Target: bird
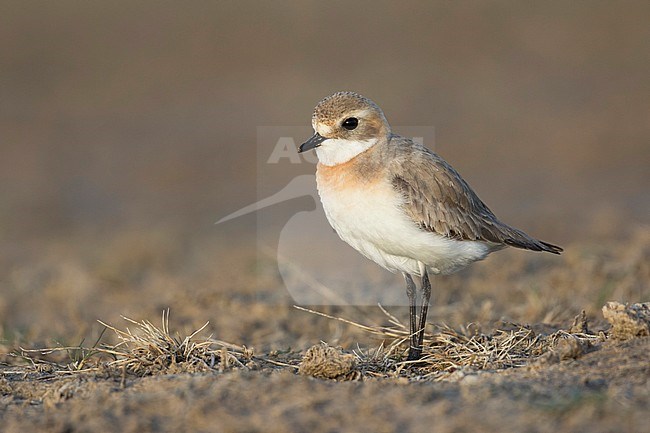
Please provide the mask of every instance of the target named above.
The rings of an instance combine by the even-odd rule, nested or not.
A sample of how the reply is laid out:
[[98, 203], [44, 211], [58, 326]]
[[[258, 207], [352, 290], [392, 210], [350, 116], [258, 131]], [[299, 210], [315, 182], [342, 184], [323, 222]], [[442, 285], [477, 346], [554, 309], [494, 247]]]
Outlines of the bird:
[[[299, 146], [298, 153], [315, 150], [318, 160], [316, 171], [317, 190], [328, 221], [340, 238], [366, 257], [391, 272], [402, 274], [406, 284], [406, 292], [409, 302], [409, 346], [407, 361], [418, 361], [422, 357], [424, 333], [431, 294], [430, 275], [448, 275], [484, 258], [491, 253], [507, 247], [558, 254], [564, 250], [560, 247], [534, 238], [518, 229], [501, 222], [454, 168], [440, 156], [420, 143], [394, 133], [380, 107], [370, 99], [352, 91], [341, 91], [326, 97], [317, 104], [312, 115], [313, 136]], [[421, 279], [419, 291], [413, 277]]]

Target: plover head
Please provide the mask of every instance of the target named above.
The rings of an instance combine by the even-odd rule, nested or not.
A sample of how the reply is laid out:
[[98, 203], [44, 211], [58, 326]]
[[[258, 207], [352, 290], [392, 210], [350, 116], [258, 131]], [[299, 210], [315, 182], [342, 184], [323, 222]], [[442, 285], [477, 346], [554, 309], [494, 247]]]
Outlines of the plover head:
[[391, 132], [390, 127], [381, 109], [371, 100], [353, 92], [338, 92], [325, 98], [319, 102], [314, 111], [312, 118], [312, 123], [315, 133], [309, 140], [300, 146], [300, 153], [315, 148], [321, 164], [332, 166], [346, 162], [383, 140], [387, 140]]

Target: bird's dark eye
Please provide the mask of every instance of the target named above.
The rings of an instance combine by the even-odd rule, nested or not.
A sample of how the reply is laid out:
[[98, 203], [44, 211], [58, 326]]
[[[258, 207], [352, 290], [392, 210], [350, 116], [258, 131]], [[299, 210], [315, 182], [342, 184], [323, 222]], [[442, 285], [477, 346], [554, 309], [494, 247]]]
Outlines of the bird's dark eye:
[[354, 117], [350, 117], [350, 118], [345, 119], [342, 124], [343, 128], [350, 131], [355, 129], [358, 125], [358, 119]]

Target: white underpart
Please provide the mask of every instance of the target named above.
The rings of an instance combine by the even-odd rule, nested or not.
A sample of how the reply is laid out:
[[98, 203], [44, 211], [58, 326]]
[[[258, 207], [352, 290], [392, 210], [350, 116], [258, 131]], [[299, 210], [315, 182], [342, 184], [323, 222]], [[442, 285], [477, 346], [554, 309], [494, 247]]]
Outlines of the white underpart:
[[343, 190], [330, 190], [319, 184], [319, 192], [327, 218], [340, 237], [363, 255], [391, 272], [404, 272], [421, 277], [423, 265], [433, 274], [449, 274], [486, 257], [491, 250], [488, 244], [475, 241], [459, 241], [420, 229], [401, 209], [401, 197], [387, 181], [369, 187], [349, 188]]
[[357, 141], [338, 139], [326, 139], [320, 146], [315, 149], [320, 163], [328, 166], [332, 166], [347, 162], [356, 156], [373, 146], [377, 141], [376, 139]]

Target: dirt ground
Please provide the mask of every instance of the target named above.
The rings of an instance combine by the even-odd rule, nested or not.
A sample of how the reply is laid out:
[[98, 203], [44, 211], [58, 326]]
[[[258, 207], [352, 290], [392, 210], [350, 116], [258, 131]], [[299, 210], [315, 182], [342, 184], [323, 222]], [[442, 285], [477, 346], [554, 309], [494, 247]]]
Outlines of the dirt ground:
[[[600, 310], [604, 300], [636, 301], [650, 298], [650, 229], [638, 226], [625, 240], [600, 249], [592, 245], [569, 244], [562, 259], [508, 250], [447, 281], [450, 293], [443, 292], [434, 303], [428, 337], [430, 362], [417, 365], [400, 364], [404, 345], [389, 354], [391, 322], [378, 307], [313, 307], [319, 311], [379, 330], [379, 334], [291, 307], [291, 302], [271, 302], [281, 286], [276, 270], [264, 265], [244, 278], [234, 263], [253, 263], [258, 257], [243, 251], [221, 270], [223, 287], [183, 292], [181, 287], [198, 278], [194, 272], [142, 275], [130, 265], [138, 256], [147, 263], [171, 263], [180, 251], [162, 248], [160, 237], [130, 235], [132, 245], [140, 245], [140, 250], [122, 245], [100, 257], [86, 257], [86, 262], [69, 258], [84, 255], [51, 244], [52, 254], [42, 264], [13, 256], [13, 284], [31, 282], [35, 294], [48, 298], [47, 309], [18, 294], [4, 304], [3, 316], [10, 324], [32, 319], [31, 324], [6, 329], [2, 358], [0, 386], [0, 414], [4, 432], [165, 431], [428, 431], [644, 431], [650, 406], [650, 338], [642, 333], [616, 336]], [[331, 380], [299, 374], [298, 367], [308, 348], [322, 341], [343, 347], [343, 354], [355, 360], [344, 373]], [[151, 312], [146, 319], [158, 337], [150, 336], [138, 316], [131, 323], [119, 317], [120, 290], [129, 296], [128, 284], [136, 284], [139, 292], [129, 307]], [[172, 349], [210, 319], [208, 326], [191, 338], [198, 346]], [[158, 322], [156, 308], [170, 307], [169, 330]], [[404, 307], [386, 307], [401, 323], [408, 317]], [[116, 331], [127, 331], [128, 344], [122, 347]], [[84, 281], [96, 291], [82, 294], [77, 287]], [[52, 353], [24, 350], [69, 347]], [[118, 354], [94, 353], [95, 348], [119, 350]], [[99, 318], [112, 328], [105, 331], [93, 318]], [[585, 321], [572, 319], [586, 309]], [[115, 262], [115, 251], [121, 251], [122, 260]], [[510, 341], [522, 337], [516, 348]], [[128, 335], [141, 336], [139, 344]], [[129, 280], [114, 281], [116, 274]], [[459, 287], [467, 288], [460, 294], [453, 292]], [[193, 349], [195, 355], [178, 355]], [[505, 288], [487, 293], [490, 287]]]
[[607, 344], [581, 358], [541, 368], [524, 368], [501, 371], [474, 372], [452, 380], [432, 383], [397, 379], [348, 382], [331, 382], [298, 376], [290, 371], [241, 371], [194, 374], [183, 373], [133, 379], [121, 384], [119, 378], [104, 378], [90, 375], [6, 374], [3, 383], [3, 432], [39, 431], [59, 432], [222, 431], [367, 431], [372, 432], [409, 431], [524, 431], [537, 432], [582, 431], [604, 432], [619, 431], [641, 432], [645, 430], [650, 399], [648, 391], [648, 353], [650, 342], [647, 337], [623, 343]]

